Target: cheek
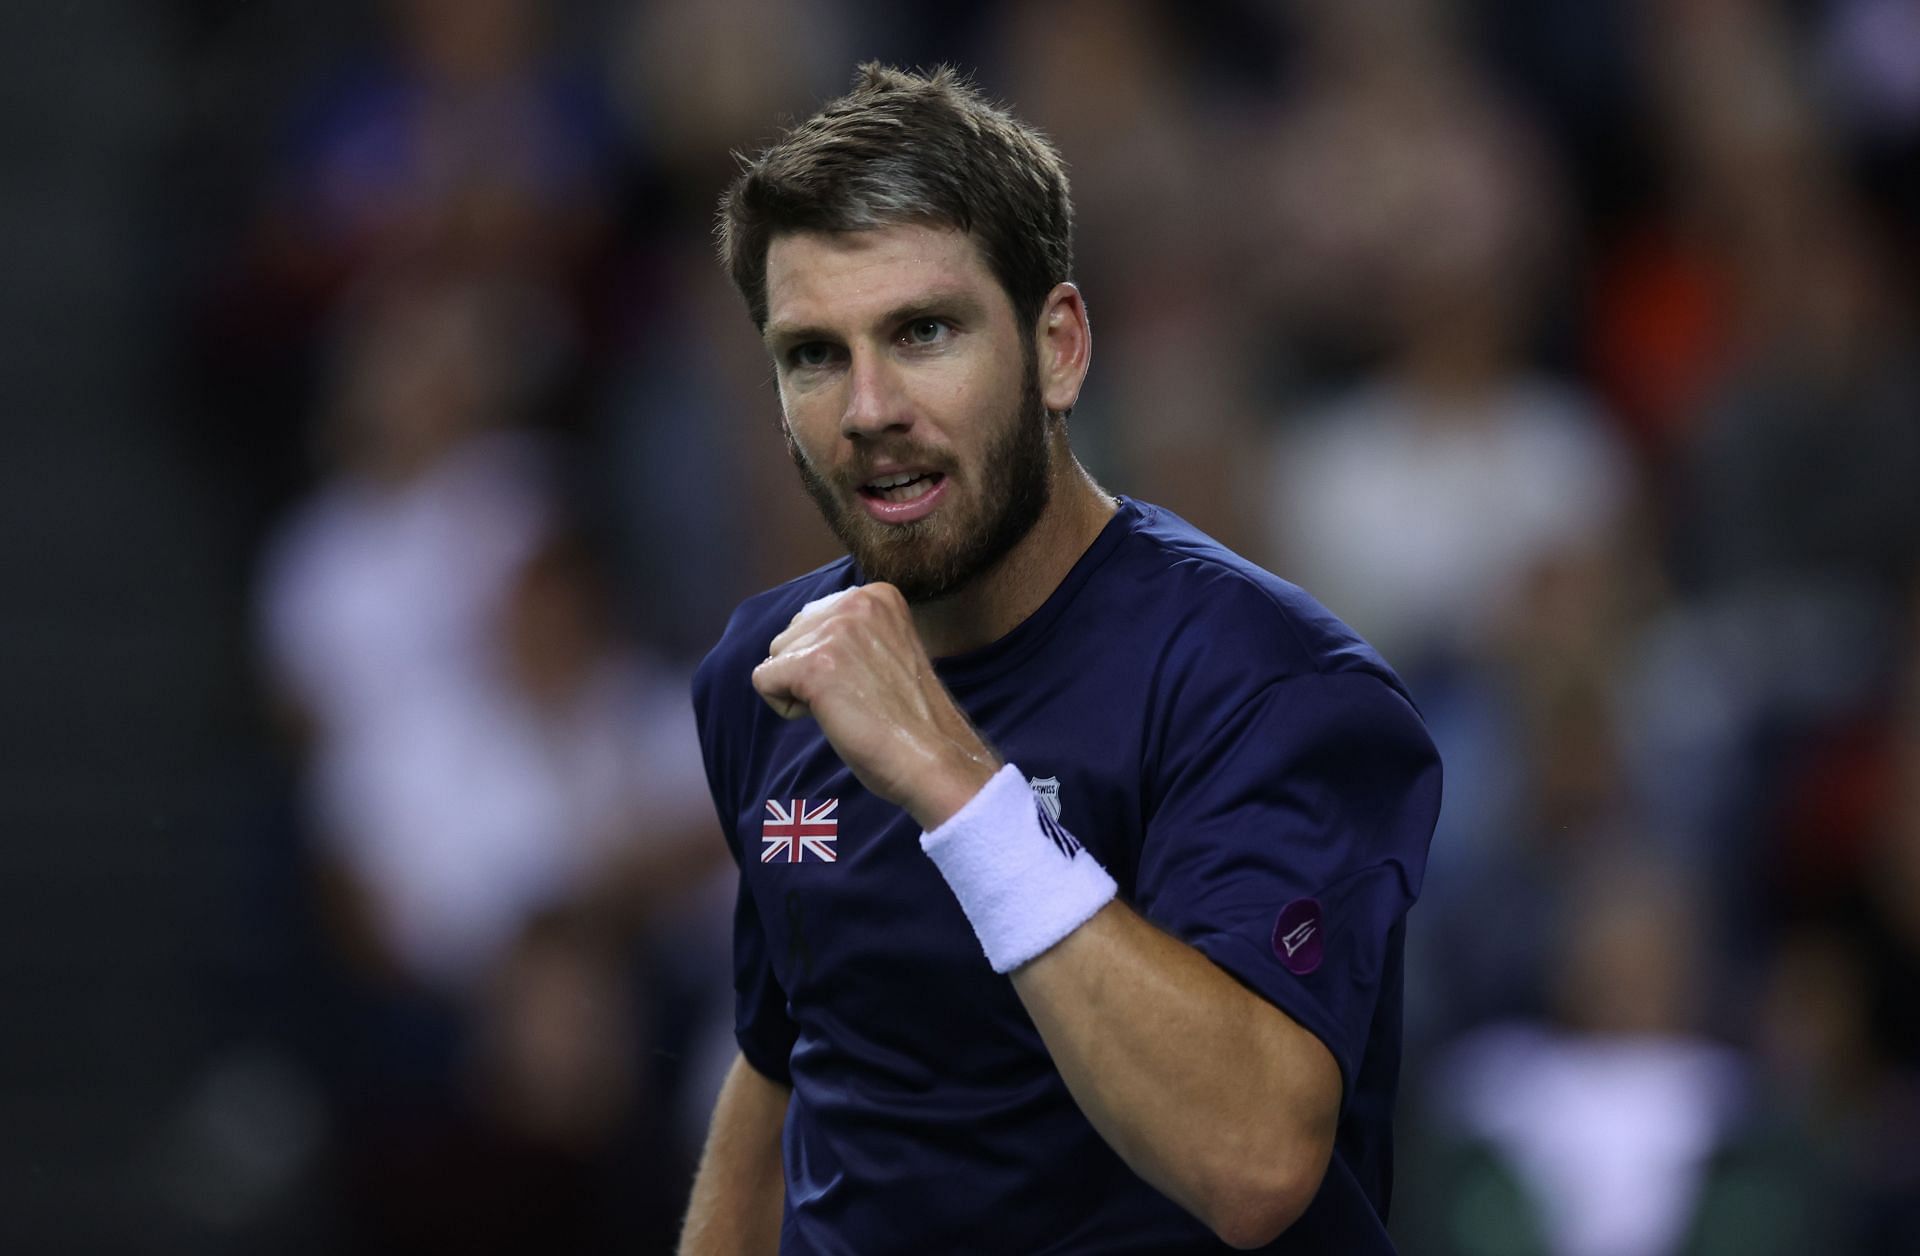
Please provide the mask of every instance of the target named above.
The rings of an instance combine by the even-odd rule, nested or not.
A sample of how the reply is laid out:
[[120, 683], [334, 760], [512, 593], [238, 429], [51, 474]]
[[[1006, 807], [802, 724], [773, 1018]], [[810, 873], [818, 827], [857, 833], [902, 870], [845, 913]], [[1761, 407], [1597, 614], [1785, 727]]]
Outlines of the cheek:
[[1020, 403], [1021, 386], [1019, 377], [994, 369], [992, 363], [982, 362], [972, 369], [957, 370], [942, 378], [931, 380], [922, 395], [923, 413], [938, 416], [938, 425], [950, 443], [979, 450], [987, 443], [991, 434]]
[[829, 448], [838, 431], [838, 414], [831, 401], [821, 395], [825, 390], [809, 392], [791, 390], [783, 387], [780, 392], [780, 425], [788, 441], [797, 443], [817, 457]]

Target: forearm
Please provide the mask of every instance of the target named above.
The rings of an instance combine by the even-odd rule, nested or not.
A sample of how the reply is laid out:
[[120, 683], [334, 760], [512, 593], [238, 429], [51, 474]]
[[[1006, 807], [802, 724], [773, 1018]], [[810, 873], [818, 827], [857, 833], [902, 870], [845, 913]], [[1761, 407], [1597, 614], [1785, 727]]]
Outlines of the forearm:
[[749, 1253], [772, 1253], [777, 1251], [784, 1199], [784, 1185], [780, 1138], [791, 1091], [758, 1073], [743, 1057], [737, 1057], [717, 1100], [707, 1142], [695, 1179], [679, 1247], [680, 1256], [744, 1256]]
[[1341, 1084], [1336, 1064], [1319, 1040], [1242, 986], [1197, 951], [1163, 933], [1116, 901], [1011, 977], [1069, 1090], [1092, 1124], [1137, 1173], [1234, 1243], [1259, 1244], [1290, 1223], [1311, 1199], [1324, 1174], [1337, 1120]]

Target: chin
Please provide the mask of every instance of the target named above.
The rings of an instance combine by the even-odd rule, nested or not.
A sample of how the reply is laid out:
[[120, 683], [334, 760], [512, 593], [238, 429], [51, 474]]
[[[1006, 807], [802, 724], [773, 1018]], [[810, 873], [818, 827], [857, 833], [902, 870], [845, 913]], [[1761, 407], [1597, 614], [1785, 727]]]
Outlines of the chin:
[[[803, 485], [833, 531], [869, 581], [893, 584], [910, 603], [923, 604], [953, 597], [997, 566], [1039, 522], [1052, 497], [1052, 470], [1048, 444], [1048, 419], [1030, 382], [1025, 407], [1005, 423], [990, 444], [978, 472], [951, 486], [948, 499], [927, 517], [900, 524], [883, 524], [868, 514], [853, 485], [830, 481], [816, 471], [788, 430], [788, 449]], [[967, 489], [987, 491], [981, 497]]]
[[[961, 548], [922, 523], [888, 527], [861, 520], [863, 537], [842, 536], [861, 573], [870, 581], [893, 584], [911, 604], [937, 601], [955, 594], [978, 573], [967, 569]], [[911, 530], [919, 535], [910, 536], [896, 535]], [[885, 527], [885, 532], [875, 536], [875, 529]]]

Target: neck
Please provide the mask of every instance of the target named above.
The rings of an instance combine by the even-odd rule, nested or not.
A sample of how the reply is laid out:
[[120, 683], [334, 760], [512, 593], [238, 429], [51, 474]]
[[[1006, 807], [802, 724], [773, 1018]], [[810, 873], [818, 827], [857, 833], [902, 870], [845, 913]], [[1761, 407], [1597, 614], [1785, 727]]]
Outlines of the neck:
[[1115, 500], [1101, 489], [1063, 444], [1057, 447], [1049, 502], [1032, 529], [998, 563], [953, 596], [914, 607], [914, 624], [930, 656], [938, 658], [959, 654], [990, 644], [1015, 628], [1044, 603], [1094, 541], [1117, 509]]

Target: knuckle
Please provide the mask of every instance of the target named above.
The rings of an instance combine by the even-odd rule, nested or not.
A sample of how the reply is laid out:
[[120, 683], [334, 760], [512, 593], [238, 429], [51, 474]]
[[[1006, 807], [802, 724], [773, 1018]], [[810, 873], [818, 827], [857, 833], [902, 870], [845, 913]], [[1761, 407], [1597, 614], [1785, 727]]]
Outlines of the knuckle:
[[865, 619], [894, 617], [905, 608], [905, 600], [896, 587], [886, 583], [875, 583], [860, 587], [860, 596], [853, 604], [860, 616]]
[[797, 658], [787, 680], [787, 687], [793, 692], [803, 696], [816, 690], [817, 686], [830, 680], [837, 668], [837, 660], [833, 650], [826, 648], [816, 648]]

